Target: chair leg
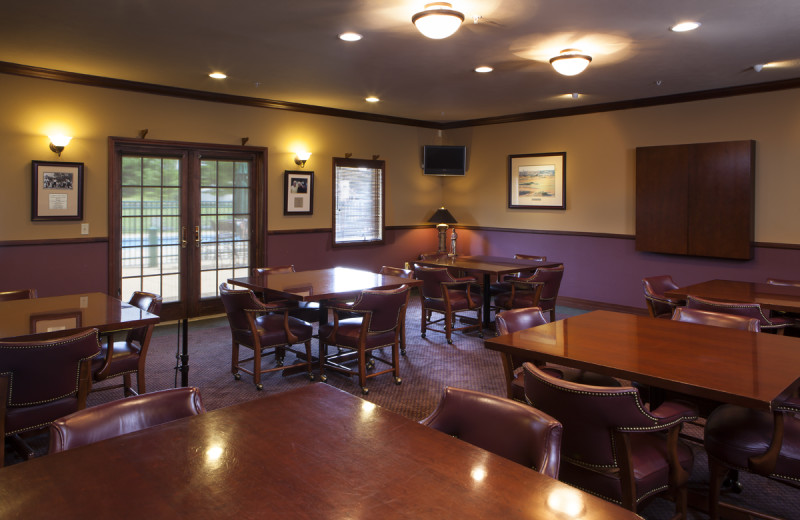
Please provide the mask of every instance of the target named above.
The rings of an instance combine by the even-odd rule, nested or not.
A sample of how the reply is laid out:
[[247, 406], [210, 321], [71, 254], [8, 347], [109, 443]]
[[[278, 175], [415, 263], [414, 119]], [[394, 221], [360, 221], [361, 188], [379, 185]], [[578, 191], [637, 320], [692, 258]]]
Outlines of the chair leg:
[[311, 343], [311, 338], [305, 342], [306, 359], [308, 376], [310, 381], [313, 381], [314, 379], [312, 364]]
[[260, 381], [261, 379], [261, 361], [262, 353], [260, 348], [254, 348], [253, 369], [253, 381], [255, 385], [257, 390], [262, 390], [263, 386]]
[[140, 366], [137, 372], [137, 391], [139, 395], [145, 394], [146, 392], [145, 374], [145, 370], [144, 366]]
[[366, 353], [365, 349], [361, 348], [358, 352], [358, 372], [359, 384], [362, 390], [362, 394], [368, 394], [368, 390], [366, 386]]
[[446, 339], [448, 344], [453, 344], [452, 335], [453, 324], [455, 320], [455, 313], [447, 312], [445, 314], [445, 325]]
[[550, 321], [551, 323], [555, 321], [556, 321], [556, 310], [554, 306], [550, 311]]
[[709, 464], [709, 487], [708, 496], [709, 500], [708, 504], [710, 520], [718, 520], [719, 516], [719, 503], [721, 486], [724, 479], [728, 472], [728, 468], [713, 459], [709, 456], [708, 466]]
[[327, 381], [327, 377], [325, 373], [325, 366], [327, 355], [327, 344], [320, 339], [319, 344], [319, 359], [320, 379], [323, 383]]
[[134, 395], [134, 393], [132, 390], [132, 382], [130, 373], [123, 374], [123, 384], [124, 396], [127, 397]]
[[232, 345], [231, 370], [231, 372], [237, 380], [241, 378], [240, 377], [238, 368], [239, 354], [239, 344], [233, 340]]

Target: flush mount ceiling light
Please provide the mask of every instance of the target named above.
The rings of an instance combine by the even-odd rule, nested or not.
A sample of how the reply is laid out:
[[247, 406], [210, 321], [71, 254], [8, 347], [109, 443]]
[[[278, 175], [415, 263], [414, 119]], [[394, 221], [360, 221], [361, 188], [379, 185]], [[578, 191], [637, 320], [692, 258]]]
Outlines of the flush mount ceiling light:
[[461, 12], [452, 9], [452, 5], [447, 2], [433, 2], [425, 5], [425, 9], [417, 13], [412, 16], [412, 22], [423, 35], [432, 39], [441, 39], [449, 37], [456, 32], [465, 18]]
[[687, 22], [682, 22], [670, 27], [670, 30], [674, 32], [685, 32], [694, 30], [698, 28], [701, 24], [697, 22], [691, 21], [685, 21]]
[[550, 63], [556, 71], [563, 75], [570, 76], [576, 75], [584, 71], [592, 60], [591, 56], [582, 54], [580, 50], [574, 49], [563, 49], [559, 55], [550, 59]]
[[485, 73], [492, 72], [493, 68], [490, 66], [479, 66], [474, 69], [475, 72], [480, 73]]
[[376, 96], [369, 96], [365, 98], [365, 102], [366, 101], [370, 103], [376, 103], [380, 101], [380, 99]]
[[339, 39], [345, 41], [351, 42], [358, 41], [362, 39], [362, 35], [354, 32], [345, 32], [338, 35]]
[[213, 72], [209, 74], [209, 78], [210, 77], [214, 79], [226, 79], [227, 77], [227, 75], [221, 72]]

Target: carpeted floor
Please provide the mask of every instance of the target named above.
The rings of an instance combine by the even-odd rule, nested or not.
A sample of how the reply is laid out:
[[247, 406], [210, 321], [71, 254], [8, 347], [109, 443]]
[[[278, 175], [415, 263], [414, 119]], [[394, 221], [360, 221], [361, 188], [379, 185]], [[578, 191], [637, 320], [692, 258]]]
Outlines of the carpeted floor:
[[[424, 340], [419, 334], [420, 310], [417, 298], [412, 296], [407, 316], [407, 355], [401, 359], [402, 385], [396, 385], [390, 373], [368, 380], [369, 395], [363, 396], [357, 380], [328, 370], [328, 383], [414, 420], [425, 418], [437, 406], [442, 389], [446, 385], [471, 389], [497, 395], [506, 395], [499, 353], [484, 348], [482, 339], [476, 334], [454, 334], [454, 344], [448, 346], [442, 333], [430, 332]], [[283, 377], [280, 371], [262, 376], [263, 391], [258, 391], [245, 373], [240, 381], [235, 381], [230, 372], [230, 333], [225, 317], [193, 321], [189, 328], [189, 383], [200, 388], [207, 409], [211, 410], [247, 400], [262, 398], [299, 386], [310, 384], [304, 373]], [[740, 495], [726, 496], [725, 500], [783, 518], [800, 518], [800, 492], [785, 486], [746, 474], [741, 475], [745, 491]], [[157, 328], [150, 346], [147, 363], [147, 390], [152, 391], [174, 387], [179, 380], [175, 372], [178, 329], [177, 325], [164, 325]], [[707, 466], [702, 446], [694, 447], [696, 461], [690, 484], [691, 488], [703, 493], [707, 487]], [[646, 519], [657, 520], [669, 518], [674, 506], [666, 500], [656, 499], [641, 512]], [[121, 390], [91, 393], [89, 406], [121, 397]], [[559, 307], [557, 314], [560, 319], [586, 311]], [[6, 458], [7, 464], [19, 461], [12, 451]], [[708, 518], [703, 514], [692, 510], [690, 519]], [[46, 451], [46, 438], [38, 440], [39, 451]], [[293, 359], [293, 354], [287, 354], [287, 363]]]

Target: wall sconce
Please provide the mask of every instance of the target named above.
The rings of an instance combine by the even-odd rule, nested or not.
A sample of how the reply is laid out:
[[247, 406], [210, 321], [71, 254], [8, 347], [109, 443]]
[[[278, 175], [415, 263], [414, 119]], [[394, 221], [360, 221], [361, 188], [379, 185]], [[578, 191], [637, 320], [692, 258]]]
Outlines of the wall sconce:
[[[441, 208], [437, 209], [428, 222], [436, 224], [438, 231], [439, 244], [438, 253], [447, 253], [446, 238], [446, 232], [449, 224], [456, 224], [457, 220], [452, 215], [443, 205]], [[457, 236], [455, 233], [455, 229], [453, 229], [452, 238], [452, 256], [455, 256], [456, 240]]]
[[412, 16], [412, 22], [423, 35], [432, 39], [441, 39], [449, 37], [457, 31], [464, 20], [464, 15], [460, 12], [452, 9], [452, 5], [447, 2], [432, 2], [425, 5], [425, 9], [417, 13]]
[[565, 49], [560, 52], [559, 56], [554, 57], [549, 60], [551, 64], [556, 71], [563, 75], [572, 76], [579, 74], [584, 71], [592, 60], [591, 56], [582, 54], [580, 50], [574, 49]]
[[72, 136], [56, 135], [52, 135], [54, 136], [49, 136], [50, 142], [49, 148], [60, 157], [63, 150], [68, 145], [71, 140]]
[[297, 152], [295, 157], [294, 160], [295, 163], [302, 168], [305, 166], [306, 162], [310, 157], [313, 154], [310, 152]]

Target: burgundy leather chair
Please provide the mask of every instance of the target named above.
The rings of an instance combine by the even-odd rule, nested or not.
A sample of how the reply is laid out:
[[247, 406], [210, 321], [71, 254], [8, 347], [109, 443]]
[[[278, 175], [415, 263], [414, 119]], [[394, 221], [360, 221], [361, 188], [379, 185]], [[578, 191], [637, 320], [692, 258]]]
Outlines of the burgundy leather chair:
[[697, 418], [695, 411], [682, 403], [666, 402], [652, 412], [645, 408], [635, 387], [614, 388], [584, 385], [555, 378], [530, 363], [525, 363], [525, 393], [530, 403], [562, 423], [564, 430], [562, 441], [560, 480], [578, 488], [583, 489], [635, 512], [649, 499], [668, 490], [675, 499], [677, 512], [682, 518], [686, 518], [687, 496], [686, 484], [693, 465], [692, 451], [679, 440], [679, 431], [683, 423]]
[[696, 309], [742, 316], [758, 319], [762, 331], [770, 331], [775, 332], [780, 335], [784, 334], [784, 329], [792, 325], [792, 320], [782, 317], [767, 317], [758, 303], [737, 303], [725, 302], [701, 298], [690, 295], [687, 298], [687, 308]]
[[531, 406], [508, 399], [471, 390], [445, 387], [438, 407], [420, 423], [535, 470], [553, 478], [558, 478], [560, 459], [562, 425], [555, 419]]
[[[262, 390], [261, 374], [294, 367], [306, 367], [309, 380], [313, 380], [311, 346], [311, 340], [313, 329], [311, 324], [288, 315], [291, 309], [283, 302], [261, 303], [250, 289], [236, 290], [224, 283], [219, 286], [220, 296], [225, 308], [231, 330], [232, 346], [231, 371], [236, 379], [240, 379], [240, 371], [252, 375], [257, 390]], [[267, 354], [276, 354], [276, 367], [262, 369], [262, 356]], [[291, 352], [298, 356], [295, 363], [284, 367], [284, 359], [277, 357], [287, 351]], [[252, 349], [254, 356], [244, 359], [239, 359], [239, 345]], [[300, 352], [291, 347], [297, 343], [305, 343], [305, 352]], [[253, 361], [253, 370], [248, 370], [241, 365]], [[272, 348], [272, 352], [264, 351]]]
[[670, 275], [659, 275], [641, 279], [647, 306], [651, 317], [669, 319], [672, 317], [672, 313], [675, 308], [685, 304], [684, 300], [677, 298], [668, 297], [664, 294], [670, 290], [679, 288]]
[[20, 290], [0, 291], [0, 301], [9, 301], [27, 299], [32, 299], [37, 297], [37, 289], [22, 289]]
[[[113, 336], [108, 336], [109, 340], [102, 346], [101, 355], [92, 360], [92, 377], [94, 382], [101, 382], [113, 377], [122, 376], [123, 381], [120, 385], [93, 387], [91, 391], [98, 391], [119, 388], [123, 388], [124, 396], [137, 395], [146, 393], [145, 369], [146, 365], [146, 358], [154, 324], [129, 330], [124, 341], [113, 341]], [[130, 300], [130, 304], [152, 314], [160, 315], [162, 304], [162, 298], [154, 293], [135, 291]], [[131, 377], [135, 373], [137, 377], [137, 391], [132, 390]]]
[[704, 434], [704, 443], [709, 462], [709, 513], [712, 520], [719, 518], [719, 499], [721, 483], [730, 469], [747, 471], [796, 487], [800, 487], [800, 411], [800, 398], [785, 396], [771, 403], [772, 413], [745, 408], [729, 404], [718, 407], [707, 419]]
[[[383, 265], [379, 271], [379, 274], [387, 275], [412, 279], [414, 278], [414, 271], [411, 269], [407, 269]], [[401, 334], [400, 341], [400, 352], [402, 356], [406, 356], [406, 342], [405, 319], [405, 313], [403, 316], [403, 322], [400, 329]]]
[[[286, 301], [286, 304], [296, 307], [290, 310], [290, 315], [307, 322], [314, 323], [320, 321], [320, 306], [318, 302], [303, 302], [305, 301], [291, 302]], [[285, 265], [266, 267], [258, 267], [252, 269], [253, 276], [257, 276], [266, 273], [278, 274], [283, 273], [291, 273], [296, 272], [294, 264]], [[279, 298], [270, 298], [266, 293], [262, 295], [262, 301], [266, 303], [273, 301], [279, 300]]]
[[740, 316], [685, 307], [678, 307], [673, 310], [672, 320], [683, 322], [694, 323], [712, 326], [730, 328], [755, 332], [760, 332], [760, 323], [758, 319], [745, 316]]
[[[396, 384], [401, 384], [399, 369], [399, 350], [401, 326], [405, 323], [405, 315], [409, 294], [409, 287], [405, 285], [397, 289], [383, 290], [363, 290], [353, 303], [334, 303], [331, 307], [335, 316], [333, 322], [321, 325], [319, 329], [320, 357], [320, 374], [323, 381], [327, 381], [326, 368], [350, 375], [357, 375], [363, 393], [367, 394], [366, 380], [392, 371]], [[343, 364], [349, 353], [354, 351], [357, 356], [357, 368], [351, 369]], [[391, 347], [391, 360], [375, 353], [375, 349]], [[376, 360], [388, 366], [388, 368], [367, 374], [367, 369], [373, 368]], [[339, 353], [331, 356], [327, 355], [328, 346], [334, 346], [340, 349]], [[355, 313], [359, 317], [339, 319], [340, 311], [348, 317]]]
[[540, 267], [530, 276], [526, 278], [519, 278], [511, 282], [505, 282], [500, 285], [494, 299], [496, 307], [506, 309], [540, 306], [543, 312], [549, 312], [551, 322], [556, 320], [556, 303], [561, 281], [563, 277], [564, 269], [563, 264], [556, 267]]
[[[537, 365], [540, 369], [557, 378], [564, 378], [565, 374], [559, 369], [552, 366], [547, 366], [533, 359], [528, 359], [510, 355], [504, 358], [504, 368], [506, 373], [508, 397], [526, 403], [524, 388], [524, 373], [522, 366], [524, 362], [531, 362]], [[498, 335], [502, 335], [548, 323], [539, 307], [503, 310], [496, 315], [495, 323]], [[600, 386], [609, 386], [620, 387], [620, 383], [615, 378], [587, 371], [582, 370], [574, 374], [570, 374], [568, 379], [575, 382]]]
[[[453, 344], [452, 332], [477, 330], [482, 338], [482, 323], [481, 318], [482, 298], [480, 288], [473, 277], [456, 278], [451, 275], [446, 268], [420, 266], [416, 265], [414, 273], [416, 279], [424, 281], [419, 290], [421, 305], [421, 336], [425, 338], [428, 329], [445, 333], [448, 344]], [[456, 320], [458, 313], [476, 311], [475, 323], [456, 328]], [[433, 313], [443, 314], [442, 318], [434, 320]], [[439, 323], [443, 323], [444, 329], [434, 327]]]
[[[783, 317], [791, 321], [791, 326], [794, 330], [796, 337], [797, 334], [797, 329], [800, 328], [800, 313], [792, 312], [770, 311], [770, 318]], [[800, 287], [800, 280], [790, 280], [784, 279], [768, 278], [767, 283], [771, 285], [775, 285], [793, 287]]]
[[[531, 270], [523, 270], [519, 272], [503, 275], [500, 281], [512, 281], [519, 278], [526, 278], [532, 275], [535, 269]], [[514, 255], [514, 259], [521, 259], [539, 261], [543, 262], [547, 260], [546, 256], [535, 255], [521, 254], [518, 253]], [[493, 286], [493, 295], [497, 288]]]
[[194, 415], [205, 413], [199, 389], [192, 387], [185, 387], [154, 392], [105, 403], [78, 411], [56, 420], [50, 426], [49, 454], [55, 453], [97, 442], [158, 425], [167, 422]]
[[73, 331], [51, 334], [47, 340], [13, 342], [0, 340], [0, 440], [0, 468], [4, 462], [5, 438], [10, 438], [12, 443], [22, 456], [28, 459], [33, 458], [34, 452], [24, 441], [20, 435], [45, 428], [54, 420], [84, 408], [91, 383], [90, 361], [100, 350], [97, 328], [78, 331]]

